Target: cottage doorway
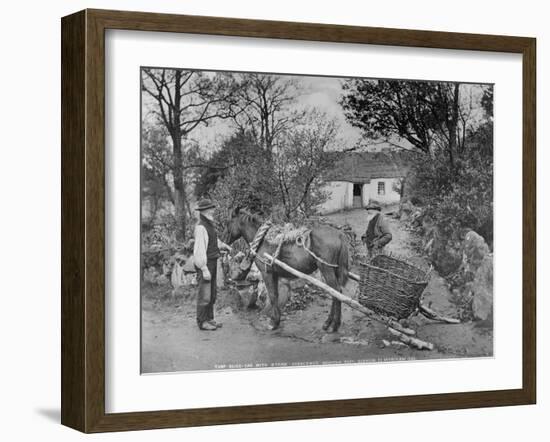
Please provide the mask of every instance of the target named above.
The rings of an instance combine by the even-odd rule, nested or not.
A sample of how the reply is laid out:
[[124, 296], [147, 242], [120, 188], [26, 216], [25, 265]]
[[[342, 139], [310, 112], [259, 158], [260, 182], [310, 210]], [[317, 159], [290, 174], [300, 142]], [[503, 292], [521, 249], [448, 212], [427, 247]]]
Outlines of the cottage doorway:
[[353, 186], [353, 208], [361, 208], [362, 206], [362, 187], [363, 187], [361, 183], [354, 183]]

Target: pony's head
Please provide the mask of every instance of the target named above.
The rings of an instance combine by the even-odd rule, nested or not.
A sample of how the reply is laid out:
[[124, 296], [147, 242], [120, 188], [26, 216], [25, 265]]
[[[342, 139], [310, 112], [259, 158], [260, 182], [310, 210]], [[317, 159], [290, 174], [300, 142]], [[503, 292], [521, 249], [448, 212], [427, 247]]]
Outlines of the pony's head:
[[236, 207], [232, 213], [227, 226], [228, 238], [228, 243], [231, 244], [243, 236], [248, 241], [252, 240], [249, 237], [251, 233], [254, 234], [261, 222], [260, 218], [256, 215], [250, 213], [247, 209], [240, 207]]
[[228, 243], [231, 244], [237, 240], [242, 236], [240, 217], [240, 213], [241, 207], [236, 207], [233, 211], [227, 225], [228, 239]]

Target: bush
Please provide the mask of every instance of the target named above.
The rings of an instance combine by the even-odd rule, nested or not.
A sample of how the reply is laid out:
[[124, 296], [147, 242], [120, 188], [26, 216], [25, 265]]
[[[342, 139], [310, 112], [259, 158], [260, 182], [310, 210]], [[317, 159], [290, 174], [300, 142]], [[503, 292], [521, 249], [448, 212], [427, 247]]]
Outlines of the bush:
[[153, 225], [149, 229], [143, 224], [142, 231], [142, 243], [144, 250], [163, 248], [170, 247], [177, 243], [176, 236], [176, 225], [174, 219], [166, 219]]
[[452, 167], [445, 154], [435, 155], [430, 162], [423, 158], [419, 159], [412, 167], [409, 182], [410, 199], [416, 203], [421, 203], [425, 217], [431, 219], [444, 239], [461, 240], [466, 231], [473, 230], [479, 233], [492, 248], [493, 237], [493, 169], [492, 146], [492, 128], [483, 126], [470, 136], [468, 143], [461, 155], [456, 158]]

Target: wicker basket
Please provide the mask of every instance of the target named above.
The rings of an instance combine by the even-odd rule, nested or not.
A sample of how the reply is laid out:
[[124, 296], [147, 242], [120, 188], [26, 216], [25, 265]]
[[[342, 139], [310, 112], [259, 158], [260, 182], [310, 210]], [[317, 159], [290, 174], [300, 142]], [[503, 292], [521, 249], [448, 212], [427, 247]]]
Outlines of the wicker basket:
[[360, 262], [360, 280], [358, 288], [358, 300], [361, 304], [378, 313], [398, 319], [408, 318], [418, 307], [421, 295], [429, 282], [429, 272], [424, 271], [405, 261], [388, 255], [377, 255], [370, 262], [366, 261]]

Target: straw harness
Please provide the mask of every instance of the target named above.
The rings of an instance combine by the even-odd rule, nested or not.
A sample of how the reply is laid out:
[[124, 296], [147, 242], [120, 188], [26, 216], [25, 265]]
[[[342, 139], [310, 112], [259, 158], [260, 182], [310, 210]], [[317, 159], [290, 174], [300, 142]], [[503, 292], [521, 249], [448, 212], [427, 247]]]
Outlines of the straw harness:
[[[268, 260], [257, 255], [258, 250], [270, 229], [274, 224], [270, 221], [265, 221], [258, 229], [250, 245], [250, 254], [264, 264], [267, 271], [267, 266], [273, 266], [273, 259], [278, 258], [281, 249], [284, 242], [284, 235], [281, 235], [272, 258]], [[310, 231], [297, 236], [295, 239], [295, 244], [303, 249], [317, 261], [330, 267], [337, 268], [338, 265], [329, 263], [314, 253], [308, 246]]]

